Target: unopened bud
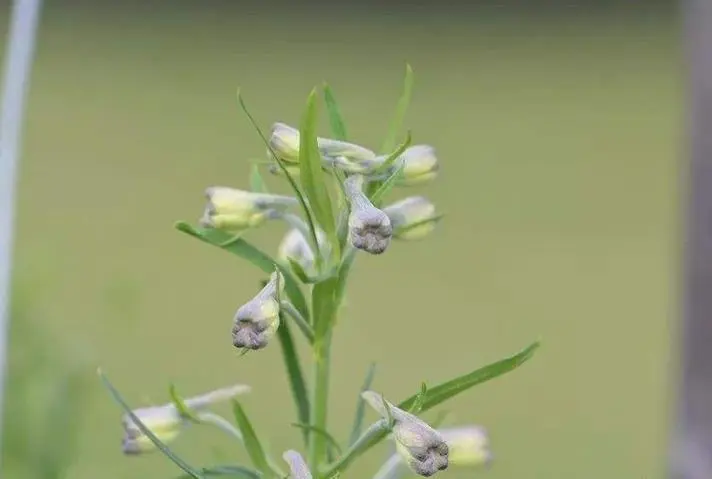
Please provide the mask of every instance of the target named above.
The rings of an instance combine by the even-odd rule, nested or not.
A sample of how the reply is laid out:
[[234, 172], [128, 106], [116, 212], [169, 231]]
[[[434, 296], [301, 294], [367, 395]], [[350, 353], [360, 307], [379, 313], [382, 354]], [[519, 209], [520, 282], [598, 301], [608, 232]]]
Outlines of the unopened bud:
[[[278, 247], [278, 257], [282, 262], [286, 263], [289, 258], [298, 263], [307, 274], [315, 274], [315, 255], [309, 243], [299, 228], [294, 228], [289, 230]], [[323, 231], [317, 229], [317, 240], [321, 248], [326, 247], [327, 239]]]
[[237, 231], [256, 226], [273, 217], [275, 212], [282, 212], [291, 206], [299, 203], [296, 198], [286, 196], [252, 192], [220, 186], [206, 188], [205, 195], [208, 201], [200, 222], [201, 226], [233, 231]]
[[281, 273], [276, 272], [271, 275], [270, 280], [257, 295], [238, 309], [235, 315], [232, 331], [233, 345], [238, 348], [250, 350], [258, 350], [265, 347], [278, 328], [280, 323], [279, 315], [280, 307], [278, 299], [281, 294], [277, 289], [279, 283], [280, 289], [284, 283], [284, 279]]
[[[179, 435], [186, 423], [186, 418], [182, 417], [173, 402], [159, 406], [147, 407], [133, 410], [134, 415], [163, 443], [171, 442]], [[125, 434], [122, 443], [123, 453], [129, 455], [136, 455], [154, 451], [156, 448], [152, 441], [143, 432], [127, 413], [122, 419]], [[216, 403], [230, 399], [236, 396], [250, 391], [250, 387], [245, 385], [237, 385], [216, 390], [205, 394], [183, 400], [189, 411], [198, 412]]]
[[403, 240], [418, 240], [423, 238], [433, 231], [437, 222], [442, 217], [436, 214], [435, 207], [427, 198], [420, 196], [412, 196], [404, 199], [383, 208], [383, 212], [387, 214], [393, 227], [394, 233], [394, 237]]
[[367, 252], [371, 254], [381, 254], [388, 248], [393, 232], [391, 222], [387, 215], [373, 205], [362, 191], [363, 183], [363, 177], [354, 174], [346, 179], [344, 184], [347, 198], [352, 208], [348, 219], [349, 239], [353, 247]]
[[290, 473], [289, 477], [292, 479], [312, 479], [312, 475], [306, 463], [301, 454], [293, 450], [288, 450], [283, 454], [283, 458], [289, 465], [290, 469]]
[[464, 426], [446, 429], [441, 429], [440, 432], [449, 446], [449, 460], [451, 465], [458, 466], [470, 466], [472, 467], [489, 465], [492, 460], [492, 454], [489, 448], [489, 442], [487, 433], [484, 428], [476, 426]]
[[[327, 162], [335, 158], [342, 158], [350, 162], [356, 163], [373, 161], [376, 157], [374, 152], [361, 146], [344, 141], [318, 137], [317, 142], [318, 148], [323, 161]], [[299, 163], [300, 134], [299, 130], [283, 123], [274, 123], [269, 142], [271, 149], [278, 155], [280, 159], [288, 163]]]
[[397, 158], [394, 164], [397, 168], [402, 165], [402, 173], [396, 184], [402, 186], [410, 186], [419, 185], [431, 181], [437, 176], [439, 169], [439, 164], [433, 147], [429, 145], [416, 145], [408, 148]]
[[442, 435], [419, 418], [395, 406], [386, 400], [379, 394], [372, 391], [365, 391], [361, 395], [367, 403], [386, 420], [392, 419], [394, 423], [392, 431], [394, 441], [398, 452], [409, 467], [419, 475], [428, 477], [439, 471], [447, 469], [449, 462], [449, 448]]

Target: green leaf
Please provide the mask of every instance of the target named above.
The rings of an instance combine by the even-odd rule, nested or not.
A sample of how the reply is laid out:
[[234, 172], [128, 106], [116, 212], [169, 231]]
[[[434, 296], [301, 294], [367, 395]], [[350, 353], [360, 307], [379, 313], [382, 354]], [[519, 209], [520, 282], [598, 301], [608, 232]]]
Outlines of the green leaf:
[[412, 140], [411, 132], [407, 131], [406, 135], [406, 139], [384, 160], [385, 161], [369, 174], [376, 175], [381, 174], [387, 172], [392, 166], [395, 162], [404, 152], [411, 144]]
[[200, 422], [193, 412], [187, 406], [184, 401], [177, 392], [175, 385], [172, 382], [169, 386], [169, 395], [172, 402], [181, 416], [194, 422]]
[[321, 155], [318, 148], [316, 132], [317, 115], [316, 102], [316, 90], [312, 90], [308, 98], [306, 110], [301, 123], [299, 156], [300, 168], [300, 177], [304, 191], [318, 223], [332, 243], [331, 249], [333, 258], [340, 258], [335, 221], [330, 197], [326, 184], [326, 180], [322, 165]]
[[[238, 88], [237, 95], [238, 101], [244, 113], [245, 113], [253, 127], [257, 132], [263, 141], [279, 168], [285, 176], [296, 195], [307, 219], [310, 231], [310, 236], [309, 240], [314, 251], [319, 251], [319, 247], [313, 213], [309, 205], [306, 200], [302, 191], [284, 163], [275, 152], [271, 146], [269, 141], [263, 133], [259, 126], [247, 107]], [[316, 256], [317, 267], [321, 266], [321, 255]]]
[[292, 304], [287, 301], [282, 301], [280, 304], [281, 310], [295, 322], [299, 328], [302, 333], [311, 345], [314, 341], [314, 332], [311, 326], [301, 315]]
[[135, 414], [130, 407], [125, 401], [118, 391], [111, 383], [101, 370], [98, 373], [103, 383], [117, 403], [121, 406], [131, 419], [137, 426], [161, 452], [191, 477], [195, 479], [202, 479], [203, 477], [200, 472], [176, 455], [146, 427], [143, 423]]
[[335, 319], [336, 307], [336, 287], [338, 283], [338, 278], [331, 277], [314, 285], [312, 291], [313, 322], [315, 337], [315, 341], [318, 342], [324, 338], [331, 328]]
[[[201, 473], [206, 477], [240, 477], [248, 479], [261, 479], [263, 474], [247, 466], [236, 464], [232, 465], [207, 467], [201, 469]], [[181, 475], [175, 479], [187, 479], [192, 476], [187, 475]]]
[[328, 84], [324, 83], [323, 88], [323, 94], [327, 110], [329, 115], [329, 119], [332, 131], [336, 139], [346, 141], [347, 139], [347, 133], [344, 121], [332, 90]]
[[[283, 313], [280, 313], [281, 317], [280, 326], [277, 330], [277, 335], [281, 346], [283, 358], [288, 377], [293, 398], [297, 411], [297, 416], [300, 422], [309, 423], [310, 417], [310, 402], [302, 370], [296, 350], [289, 325], [285, 320]], [[308, 435], [305, 431], [304, 437], [305, 443], [308, 441]]]
[[270, 275], [274, 270], [276, 264], [285, 278], [285, 290], [291, 302], [307, 320], [310, 316], [307, 303], [298, 283], [287, 268], [277, 264], [271, 257], [245, 240], [238, 239], [225, 246], [222, 245], [232, 236], [220, 230], [208, 228], [194, 227], [185, 222], [177, 222], [175, 225], [176, 229], [202, 241], [225, 250], [250, 262], [264, 272]]
[[338, 442], [328, 431], [306, 423], [292, 423], [291, 425], [298, 428], [321, 435], [323, 437], [327, 440], [330, 446], [334, 449], [337, 454], [342, 454], [341, 448]]
[[406, 67], [406, 71], [404, 80], [403, 89], [395, 110], [394, 116], [389, 127], [388, 133], [385, 139], [382, 147], [382, 151], [390, 151], [394, 148], [397, 135], [401, 128], [408, 108], [411, 100], [413, 84], [413, 71], [409, 63]]
[[290, 257], [288, 257], [287, 260], [292, 270], [300, 281], [305, 284], [311, 284], [313, 281], [303, 268], [301, 264], [297, 261]]
[[233, 399], [232, 403], [235, 420], [242, 434], [247, 452], [254, 466], [266, 476], [270, 476], [272, 474], [266, 454], [259, 440], [251, 423], [244, 410], [238, 401]]
[[401, 164], [394, 172], [382, 182], [379, 183], [375, 191], [370, 195], [369, 199], [376, 207], [380, 207], [384, 198], [392, 189], [395, 185], [398, 180], [401, 176], [403, 171], [404, 165]]
[[[534, 353], [540, 346], [540, 342], [536, 341], [520, 352], [508, 358], [496, 362], [441, 384], [429, 390], [427, 396], [422, 406], [422, 413], [445, 401], [467, 390], [476, 385], [495, 378], [515, 369], [523, 364], [532, 357]], [[418, 396], [417, 393], [398, 404], [400, 408], [406, 410], [410, 409], [415, 403]]]
[[419, 414], [422, 409], [428, 394], [427, 384], [423, 382], [421, 385], [421, 390], [418, 394], [409, 412], [415, 415]]
[[250, 181], [249, 179], [250, 187], [251, 191], [261, 193], [269, 193], [268, 189], [260, 172], [258, 164], [252, 164], [251, 166]]
[[371, 363], [369, 367], [364, 381], [359, 392], [356, 408], [355, 416], [349, 442], [350, 446], [357, 441], [361, 434], [365, 415], [365, 402], [361, 395], [361, 393], [370, 389], [374, 379], [376, 370], [376, 363]]

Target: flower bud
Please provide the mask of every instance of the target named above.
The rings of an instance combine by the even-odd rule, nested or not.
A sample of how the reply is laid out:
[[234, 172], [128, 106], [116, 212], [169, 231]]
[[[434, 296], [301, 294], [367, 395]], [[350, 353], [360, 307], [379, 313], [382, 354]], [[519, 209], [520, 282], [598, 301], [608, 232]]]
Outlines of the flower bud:
[[368, 199], [362, 190], [363, 184], [363, 176], [353, 175], [346, 179], [344, 184], [347, 198], [351, 206], [351, 211], [348, 219], [349, 237], [350, 242], [354, 248], [360, 249], [372, 254], [381, 254], [388, 248], [393, 231], [390, 220], [384, 212], [376, 208]]
[[[289, 230], [278, 247], [278, 257], [283, 263], [287, 263], [288, 258], [290, 258], [301, 266], [307, 274], [311, 275], [316, 273], [315, 268], [315, 255], [309, 243], [302, 233], [297, 227]], [[327, 239], [323, 231], [317, 229], [317, 238], [320, 248], [325, 248], [327, 244]]]
[[280, 307], [278, 297], [282, 293], [277, 291], [278, 282], [281, 289], [285, 281], [281, 273], [276, 272], [271, 275], [270, 280], [256, 296], [238, 309], [235, 315], [232, 331], [233, 339], [233, 345], [238, 348], [250, 350], [258, 350], [264, 348], [279, 326], [280, 322], [279, 315]]
[[[176, 438], [186, 424], [186, 418], [182, 417], [172, 402], [161, 406], [147, 407], [133, 410], [133, 412], [146, 427], [163, 443], [170, 442]], [[122, 443], [123, 453], [129, 455], [135, 455], [150, 452], [156, 449], [154, 444], [141, 430], [128, 414], [121, 418], [125, 433]], [[186, 399], [184, 403], [187, 408], [197, 412], [215, 403], [230, 399], [240, 394], [249, 392], [250, 387], [245, 385], [236, 385], [231, 387], [219, 389], [206, 394]]]
[[283, 458], [289, 465], [290, 469], [290, 473], [289, 477], [292, 479], [312, 479], [312, 475], [308, 467], [301, 454], [293, 450], [288, 450], [283, 454]]
[[465, 426], [447, 429], [441, 429], [440, 432], [449, 446], [449, 458], [450, 464], [457, 466], [485, 466], [491, 463], [492, 455], [488, 448], [489, 444], [487, 433], [485, 429], [477, 426]]
[[394, 165], [403, 167], [401, 178], [397, 181], [397, 185], [404, 186], [410, 186], [419, 185], [430, 181], [436, 177], [439, 169], [438, 159], [435, 155], [435, 151], [433, 147], [429, 145], [417, 145], [407, 148], [396, 160]]
[[449, 447], [442, 435], [419, 418], [389, 403], [379, 394], [372, 391], [366, 391], [361, 394], [365, 401], [385, 419], [392, 419], [394, 423], [392, 431], [397, 450], [406, 464], [416, 473], [427, 478], [439, 471], [447, 469], [449, 462]]
[[233, 231], [238, 231], [243, 229], [257, 226], [273, 216], [274, 212], [285, 211], [288, 207], [299, 203], [296, 198], [285, 196], [251, 192], [219, 186], [206, 188], [205, 195], [208, 201], [200, 222], [201, 226]]
[[[299, 130], [283, 123], [275, 123], [272, 128], [269, 144], [272, 151], [282, 160], [288, 163], [299, 163], [300, 134]], [[324, 138], [317, 138], [317, 142], [318, 148], [323, 160], [327, 160], [339, 157], [356, 163], [364, 161], [373, 161], [376, 157], [374, 152], [361, 146], [343, 141]]]
[[389, 218], [394, 229], [394, 237], [403, 240], [418, 240], [423, 238], [433, 231], [436, 223], [441, 217], [436, 214], [434, 204], [424, 197], [420, 196], [414, 196], [403, 199], [384, 208], [383, 211]]

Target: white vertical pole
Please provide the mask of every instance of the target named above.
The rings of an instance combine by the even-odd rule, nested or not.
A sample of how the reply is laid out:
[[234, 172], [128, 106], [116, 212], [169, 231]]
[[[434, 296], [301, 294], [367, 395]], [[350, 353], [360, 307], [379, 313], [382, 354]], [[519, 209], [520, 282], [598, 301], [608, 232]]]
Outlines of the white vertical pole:
[[[11, 264], [13, 249], [13, 238], [16, 182], [26, 97], [34, 51], [39, 16], [41, 8], [41, 0], [14, 0], [7, 41], [0, 118], [0, 414], [3, 410], [5, 390], [9, 325], [9, 309], [11, 278]], [[2, 437], [2, 414], [0, 415], [0, 445]]]

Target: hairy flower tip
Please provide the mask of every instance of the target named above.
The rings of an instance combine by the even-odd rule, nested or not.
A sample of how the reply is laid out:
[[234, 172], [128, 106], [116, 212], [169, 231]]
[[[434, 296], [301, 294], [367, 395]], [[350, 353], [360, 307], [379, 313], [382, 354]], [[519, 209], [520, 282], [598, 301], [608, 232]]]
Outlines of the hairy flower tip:
[[[278, 329], [280, 323], [279, 314], [280, 310], [279, 299], [284, 282], [282, 273], [275, 272], [271, 276], [269, 281], [257, 295], [238, 309], [235, 315], [232, 331], [233, 345], [237, 348], [249, 350], [258, 350], [266, 347], [269, 341]], [[280, 291], [278, 291], [278, 282]]]
[[[134, 409], [132, 413], [163, 443], [171, 442], [179, 435], [186, 423], [186, 418], [183, 417], [172, 402], [164, 405]], [[130, 415], [126, 414], [122, 418], [122, 423], [124, 430], [124, 436], [122, 442], [123, 453], [127, 455], [137, 455], [154, 451], [156, 448], [154, 444], [132, 419]], [[237, 385], [229, 387], [218, 389], [205, 394], [185, 399], [184, 404], [191, 411], [198, 412], [216, 403], [227, 400], [250, 391], [250, 387], [245, 385]]]
[[439, 431], [447, 443], [450, 449], [449, 459], [451, 464], [458, 466], [488, 466], [494, 457], [489, 449], [489, 440], [487, 432], [483, 427], [471, 425], [473, 426], [464, 426], [445, 429], [440, 429]]
[[362, 191], [363, 179], [360, 175], [354, 175], [347, 178], [344, 184], [346, 195], [351, 207], [351, 211], [348, 220], [349, 241], [353, 247], [375, 255], [382, 254], [388, 248], [393, 233], [393, 229], [388, 215], [374, 206]]
[[[439, 163], [434, 147], [427, 145], [415, 145], [406, 149], [395, 161], [393, 166], [403, 168], [401, 175], [396, 184], [400, 186], [413, 186], [422, 184], [433, 180], [437, 175], [439, 171]], [[384, 157], [379, 157], [383, 162]]]
[[394, 231], [394, 237], [401, 240], [419, 240], [429, 235], [434, 229], [441, 216], [436, 213], [435, 205], [426, 198], [421, 196], [411, 196], [383, 208], [383, 212], [386, 213], [390, 220]]
[[205, 193], [207, 204], [200, 220], [201, 226], [231, 231], [238, 231], [257, 226], [283, 212], [291, 206], [298, 204], [298, 200], [294, 197], [252, 192], [221, 186], [214, 186], [206, 189]]
[[363, 399], [386, 420], [393, 419], [392, 435], [398, 452], [405, 463], [417, 474], [426, 477], [431, 476], [439, 471], [447, 469], [449, 462], [449, 447], [442, 435], [416, 416], [405, 411], [395, 406], [383, 398], [383, 396], [373, 391], [366, 391], [362, 393]]
[[[345, 161], [347, 165], [352, 164], [357, 165], [363, 162], [372, 162], [377, 158], [374, 152], [362, 146], [339, 140], [318, 137], [317, 140], [318, 149], [323, 161], [327, 163], [332, 163], [334, 159], [339, 158]], [[272, 151], [277, 155], [279, 159], [287, 163], [299, 163], [300, 133], [298, 129], [280, 122], [273, 124], [269, 141], [270, 150], [269, 155]]]
[[289, 464], [290, 472], [289, 478], [293, 479], [312, 479], [312, 475], [302, 455], [296, 451], [292, 450], [287, 450], [283, 455], [283, 459]]

